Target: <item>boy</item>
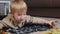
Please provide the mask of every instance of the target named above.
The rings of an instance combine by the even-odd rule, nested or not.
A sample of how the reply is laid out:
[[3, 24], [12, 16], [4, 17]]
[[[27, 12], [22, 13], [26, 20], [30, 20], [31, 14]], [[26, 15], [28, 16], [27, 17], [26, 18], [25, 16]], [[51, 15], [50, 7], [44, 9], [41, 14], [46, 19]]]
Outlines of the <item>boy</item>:
[[31, 15], [26, 15], [27, 9], [26, 3], [22, 0], [15, 0], [11, 3], [10, 8], [11, 6], [11, 11], [8, 15], [8, 16], [4, 18], [4, 19], [0, 21], [0, 29], [3, 29], [1, 28], [5, 26], [6, 27], [10, 27], [16, 29], [20, 27], [20, 28], [25, 24], [31, 22], [32, 23], [36, 23], [40, 24], [43, 23], [41, 24], [46, 23], [52, 26], [52, 21], [47, 20], [42, 18], [30, 16]]

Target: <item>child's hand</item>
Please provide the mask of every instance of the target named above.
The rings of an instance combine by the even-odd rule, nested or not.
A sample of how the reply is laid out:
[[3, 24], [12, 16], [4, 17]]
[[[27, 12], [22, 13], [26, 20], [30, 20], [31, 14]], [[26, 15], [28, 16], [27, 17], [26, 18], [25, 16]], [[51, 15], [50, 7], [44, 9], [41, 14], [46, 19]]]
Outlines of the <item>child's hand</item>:
[[51, 21], [50, 20], [49, 25], [54, 26], [55, 26], [54, 22]]
[[49, 24], [52, 28], [56, 28], [55, 25], [53, 21], [50, 21]]

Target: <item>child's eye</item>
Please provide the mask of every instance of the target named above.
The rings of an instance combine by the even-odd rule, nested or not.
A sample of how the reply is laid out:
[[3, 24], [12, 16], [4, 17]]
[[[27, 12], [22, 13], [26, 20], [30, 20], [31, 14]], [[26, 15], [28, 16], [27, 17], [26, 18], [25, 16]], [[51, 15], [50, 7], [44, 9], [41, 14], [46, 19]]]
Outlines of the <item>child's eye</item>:
[[21, 14], [18, 14], [18, 16], [21, 16]]
[[27, 14], [25, 14], [17, 14], [17, 16], [23, 16]]

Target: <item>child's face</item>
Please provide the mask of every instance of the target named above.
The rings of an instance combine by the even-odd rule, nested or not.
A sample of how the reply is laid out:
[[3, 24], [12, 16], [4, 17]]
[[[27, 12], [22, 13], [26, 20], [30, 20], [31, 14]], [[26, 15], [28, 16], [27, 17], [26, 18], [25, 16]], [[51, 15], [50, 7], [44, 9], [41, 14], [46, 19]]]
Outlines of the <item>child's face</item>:
[[22, 9], [23, 10], [15, 10], [14, 14], [13, 15], [14, 19], [18, 22], [19, 22], [23, 21], [26, 15], [26, 11]]

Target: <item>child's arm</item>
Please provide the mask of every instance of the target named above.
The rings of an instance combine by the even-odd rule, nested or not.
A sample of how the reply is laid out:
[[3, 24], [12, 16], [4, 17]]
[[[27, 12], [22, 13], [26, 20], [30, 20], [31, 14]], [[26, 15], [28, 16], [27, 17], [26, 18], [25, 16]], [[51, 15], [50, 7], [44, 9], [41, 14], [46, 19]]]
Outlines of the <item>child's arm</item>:
[[0, 28], [1, 30], [4, 26], [2, 23], [2, 21], [0, 21]]
[[46, 23], [50, 25], [51, 25], [52, 21], [42, 18], [38, 17], [27, 16], [27, 22], [30, 23], [28, 22], [37, 23], [42, 24], [40, 23], [44, 24], [42, 23]]

